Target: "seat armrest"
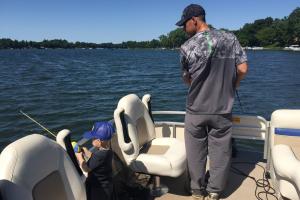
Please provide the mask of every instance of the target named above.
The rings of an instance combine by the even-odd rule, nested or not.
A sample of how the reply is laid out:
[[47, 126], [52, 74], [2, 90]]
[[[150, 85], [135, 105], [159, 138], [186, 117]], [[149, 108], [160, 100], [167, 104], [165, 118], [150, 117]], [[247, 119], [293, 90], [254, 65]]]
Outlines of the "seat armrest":
[[151, 95], [150, 94], [146, 94], [142, 97], [142, 101], [149, 111], [148, 103], [151, 99]]
[[118, 143], [122, 151], [128, 154], [132, 153], [134, 147], [133, 146], [132, 142], [126, 143], [124, 139], [124, 134], [122, 124], [120, 117], [120, 114], [125, 110], [123, 109], [117, 108], [114, 112], [114, 120], [116, 128], [117, 133]]
[[300, 162], [295, 156], [292, 150], [289, 146], [281, 144], [273, 146], [271, 151], [272, 159], [274, 166], [274, 167], [276, 174], [293, 183], [297, 188], [296, 187], [298, 194], [300, 190]]
[[74, 150], [71, 144], [71, 134], [70, 130], [66, 129], [63, 129], [57, 134], [56, 141], [67, 153], [68, 154], [76, 169], [80, 176], [84, 175], [83, 174], [83, 171], [79, 165], [77, 160], [75, 154]]
[[71, 131], [70, 133], [70, 130], [66, 129], [62, 129], [64, 130], [59, 131], [56, 138], [56, 142], [64, 149], [66, 150], [66, 148], [65, 141], [64, 141], [67, 136], [70, 135]]

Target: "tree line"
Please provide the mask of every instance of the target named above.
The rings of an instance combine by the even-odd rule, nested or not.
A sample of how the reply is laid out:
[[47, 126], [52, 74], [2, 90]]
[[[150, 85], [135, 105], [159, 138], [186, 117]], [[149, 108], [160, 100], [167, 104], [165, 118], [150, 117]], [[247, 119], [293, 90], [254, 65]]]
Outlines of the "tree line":
[[274, 19], [270, 17], [264, 19], [260, 19], [253, 22], [255, 23], [248, 23], [243, 26], [240, 30], [234, 31], [240, 42], [242, 46], [251, 46], [274, 47], [283, 47], [293, 45], [300, 45], [300, 8], [296, 8], [289, 16], [282, 19]]
[[160, 36], [159, 39], [154, 39], [150, 41], [139, 41], [141, 42], [133, 41], [128, 41], [117, 44], [111, 43], [104, 43], [98, 44], [94, 43], [78, 42], [73, 43], [63, 39], [45, 40], [40, 42], [30, 41], [21, 41], [4, 38], [0, 39], [0, 49], [13, 49], [36, 48], [40, 49], [51, 48], [62, 48], [66, 49], [81, 48], [94, 48], [92, 49], [101, 48], [175, 48], [181, 45], [187, 38], [184, 32], [180, 28], [170, 32], [167, 36], [163, 35]]
[[[300, 45], [300, 8], [296, 8], [290, 15], [281, 19], [274, 19], [270, 17], [263, 19], [256, 20], [252, 23], [246, 23], [241, 29], [232, 31], [238, 38], [242, 46], [247, 47], [245, 46], [282, 47], [292, 45]], [[69, 42], [63, 39], [45, 40], [40, 42], [11, 40], [12, 39], [4, 38], [0, 39], [0, 49], [7, 49], [14, 48], [12, 49], [33, 48], [64, 48], [68, 49], [75, 48], [179, 48], [188, 38], [187, 36], [181, 28], [178, 28], [165, 35], [161, 35], [158, 39], [154, 39], [150, 41], [128, 41], [117, 44], [111, 43], [102, 43], [98, 44], [94, 43], [78, 42]]]

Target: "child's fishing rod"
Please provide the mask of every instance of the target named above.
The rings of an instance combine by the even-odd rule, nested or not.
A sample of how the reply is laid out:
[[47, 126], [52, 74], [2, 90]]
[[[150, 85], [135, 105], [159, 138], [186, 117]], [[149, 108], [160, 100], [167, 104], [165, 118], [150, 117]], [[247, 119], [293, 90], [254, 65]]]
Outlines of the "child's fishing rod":
[[54, 137], [56, 138], [56, 135], [49, 130], [38, 122], [31, 117], [27, 114], [25, 113], [21, 110], [20, 109], [20, 113], [27, 117], [28, 118], [32, 121], [39, 125], [39, 126], [45, 130]]

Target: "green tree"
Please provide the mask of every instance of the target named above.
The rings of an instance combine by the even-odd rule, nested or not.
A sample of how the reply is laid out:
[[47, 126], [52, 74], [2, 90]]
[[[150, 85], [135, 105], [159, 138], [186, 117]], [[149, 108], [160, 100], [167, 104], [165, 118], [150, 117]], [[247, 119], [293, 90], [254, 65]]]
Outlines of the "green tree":
[[266, 27], [261, 29], [256, 33], [255, 37], [257, 38], [258, 42], [260, 45], [261, 46], [267, 46], [271, 45], [275, 43], [275, 33], [273, 28], [271, 27]]
[[161, 46], [162, 47], [169, 47], [170, 46], [169, 43], [168, 37], [165, 35], [161, 35], [160, 37], [159, 35], [159, 39]]
[[184, 42], [188, 39], [186, 34], [185, 33], [182, 28], [178, 28], [172, 31], [168, 34], [169, 45], [171, 45], [167, 47], [173, 48], [181, 46]]
[[289, 29], [291, 32], [291, 38], [290, 42], [296, 44], [300, 45], [300, 8], [296, 8], [289, 16], [288, 19], [289, 25]]

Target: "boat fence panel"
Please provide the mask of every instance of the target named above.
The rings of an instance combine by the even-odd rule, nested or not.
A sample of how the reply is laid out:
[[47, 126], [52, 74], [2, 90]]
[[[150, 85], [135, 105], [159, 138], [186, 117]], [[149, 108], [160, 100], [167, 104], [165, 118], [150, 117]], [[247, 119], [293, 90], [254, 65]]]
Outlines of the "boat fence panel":
[[264, 159], [268, 158], [269, 150], [269, 122], [262, 117], [258, 116], [250, 116], [238, 115], [234, 115], [233, 118], [233, 137], [235, 138], [251, 140], [257, 140], [264, 141]]
[[[233, 123], [233, 138], [252, 140], [258, 140], [264, 142], [264, 158], [267, 158], [268, 153], [269, 137], [269, 122], [262, 117], [258, 116], [234, 115], [232, 119]], [[159, 121], [155, 120], [156, 130], [156, 137], [174, 137], [179, 139], [184, 140], [184, 122], [163, 121]], [[152, 114], [156, 116], [157, 115], [185, 115], [185, 111], [153, 111]]]
[[155, 122], [155, 125], [156, 137], [173, 137], [181, 140], [184, 141], [184, 123], [178, 122], [174, 122], [163, 121], [159, 122]]
[[250, 116], [236, 115], [234, 116], [233, 117], [233, 136], [236, 138], [246, 139], [261, 140], [265, 141], [267, 134], [268, 127], [267, 122], [263, 117], [257, 116]]

